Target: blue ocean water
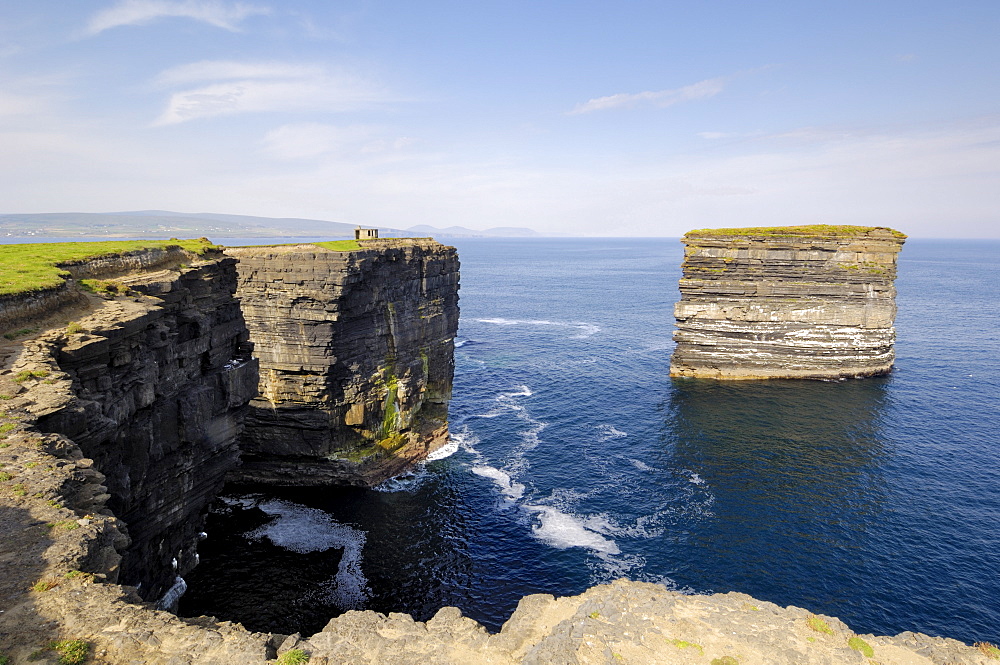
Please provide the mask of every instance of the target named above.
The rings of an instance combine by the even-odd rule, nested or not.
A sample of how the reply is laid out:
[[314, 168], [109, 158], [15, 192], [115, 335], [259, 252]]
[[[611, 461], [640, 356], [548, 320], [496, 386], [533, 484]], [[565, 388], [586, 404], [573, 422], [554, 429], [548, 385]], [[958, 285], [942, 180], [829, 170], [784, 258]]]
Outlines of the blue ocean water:
[[330, 489], [249, 493], [233, 487], [211, 517], [201, 559], [181, 605], [181, 614], [215, 614], [263, 630], [314, 632], [333, 614], [351, 607], [403, 612], [425, 620], [443, 605], [454, 605], [495, 631], [526, 593], [572, 594], [624, 575], [692, 593], [739, 591], [773, 602], [840, 617], [857, 631], [890, 634], [912, 630], [962, 639], [1000, 641], [1000, 311], [1000, 242], [908, 240], [900, 257], [896, 370], [888, 377], [842, 382], [780, 381], [735, 383], [667, 378], [682, 247], [676, 239], [456, 240], [462, 263], [461, 318], [448, 455], [374, 490]]

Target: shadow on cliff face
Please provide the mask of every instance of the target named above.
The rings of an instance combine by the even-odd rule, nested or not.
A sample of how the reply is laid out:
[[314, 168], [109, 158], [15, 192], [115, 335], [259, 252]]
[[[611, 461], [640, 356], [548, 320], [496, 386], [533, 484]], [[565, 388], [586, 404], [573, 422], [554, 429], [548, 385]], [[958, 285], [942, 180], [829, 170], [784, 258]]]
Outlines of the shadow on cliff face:
[[886, 509], [885, 469], [891, 454], [882, 431], [889, 377], [842, 382], [673, 380], [670, 397], [663, 405], [666, 415], [661, 437], [677, 468], [691, 469], [714, 496], [708, 519], [692, 524], [690, 531], [671, 535], [678, 550], [678, 581], [700, 590], [737, 591], [845, 616], [848, 611], [833, 612], [830, 605], [852, 594], [850, 579], [873, 576], [865, 557], [877, 549], [878, 527]]
[[3, 573], [0, 577], [0, 655], [16, 658], [25, 656], [53, 637], [50, 626], [46, 624], [36, 611], [34, 593], [31, 588], [36, 582], [43, 581], [46, 567], [44, 557], [46, 550], [54, 543], [47, 523], [32, 515], [30, 510], [10, 506], [8, 497], [0, 497], [0, 549]]

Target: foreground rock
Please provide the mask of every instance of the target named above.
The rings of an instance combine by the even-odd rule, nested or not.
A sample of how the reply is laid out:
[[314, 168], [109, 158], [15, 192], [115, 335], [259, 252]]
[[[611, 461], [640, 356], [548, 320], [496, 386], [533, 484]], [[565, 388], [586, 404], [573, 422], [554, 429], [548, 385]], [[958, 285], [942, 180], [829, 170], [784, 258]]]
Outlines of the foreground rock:
[[677, 345], [671, 361], [670, 376], [730, 379], [809, 378], [815, 379], [854, 378], [888, 373], [893, 364], [896, 259], [906, 236], [887, 228], [835, 226], [805, 226], [691, 231], [684, 236], [685, 256], [680, 284], [681, 298], [675, 308]]
[[361, 249], [334, 251], [315, 245], [234, 248], [227, 252], [240, 260], [238, 295], [261, 366], [259, 395], [253, 400], [242, 442], [243, 462], [237, 476], [242, 482], [290, 485], [373, 485], [401, 472], [447, 441], [447, 405], [451, 395], [454, 366], [454, 340], [458, 324], [458, 261], [455, 249], [429, 239], [361, 240]]

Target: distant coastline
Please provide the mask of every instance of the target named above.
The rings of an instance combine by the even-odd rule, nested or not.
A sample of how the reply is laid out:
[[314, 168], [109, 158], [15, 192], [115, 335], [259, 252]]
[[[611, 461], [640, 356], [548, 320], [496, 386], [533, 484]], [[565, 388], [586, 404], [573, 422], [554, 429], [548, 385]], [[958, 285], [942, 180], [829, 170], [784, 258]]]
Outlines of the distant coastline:
[[[355, 223], [299, 218], [280, 218], [210, 213], [184, 213], [160, 210], [99, 213], [62, 212], [56, 213], [0, 214], [0, 243], [6, 238], [105, 238], [109, 239], [134, 238], [196, 237], [201, 236], [255, 238], [287, 237], [292, 238], [314, 237], [347, 238], [354, 236]], [[505, 238], [544, 237], [541, 233], [525, 227], [500, 227], [478, 230], [457, 226], [438, 228], [426, 225], [419, 225], [404, 229], [378, 226], [382, 237]]]

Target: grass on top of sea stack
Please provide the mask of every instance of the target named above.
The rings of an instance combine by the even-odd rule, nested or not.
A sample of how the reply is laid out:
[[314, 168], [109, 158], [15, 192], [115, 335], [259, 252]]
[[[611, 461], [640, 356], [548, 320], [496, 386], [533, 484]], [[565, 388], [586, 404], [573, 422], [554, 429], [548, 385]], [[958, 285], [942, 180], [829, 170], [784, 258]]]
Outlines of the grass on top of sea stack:
[[326, 249], [334, 251], [350, 251], [362, 249], [362, 248], [358, 241], [354, 239], [347, 239], [349, 240], [328, 241], [311, 243], [313, 244]]
[[845, 225], [801, 225], [794, 226], [756, 227], [704, 229], [693, 230], [686, 233], [684, 237], [727, 236], [734, 236], [807, 237], [846, 237], [866, 235], [871, 232], [877, 230], [887, 232], [898, 238], [908, 237], [901, 232], [885, 227], [880, 227]]
[[119, 254], [145, 249], [163, 249], [171, 247], [180, 247], [188, 251], [201, 254], [216, 247], [207, 238], [183, 240], [172, 239], [159, 241], [152, 240], [41, 243], [0, 245], [0, 296], [42, 290], [59, 286], [69, 273], [59, 268], [59, 264]]

